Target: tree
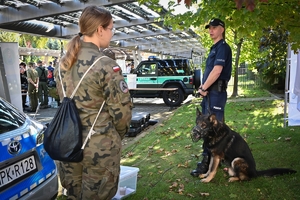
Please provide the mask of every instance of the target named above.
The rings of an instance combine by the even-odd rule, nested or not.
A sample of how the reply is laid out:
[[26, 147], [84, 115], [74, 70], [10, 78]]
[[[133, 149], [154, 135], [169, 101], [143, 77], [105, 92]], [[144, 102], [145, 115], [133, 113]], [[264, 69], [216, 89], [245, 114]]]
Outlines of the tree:
[[255, 68], [257, 68], [260, 72], [264, 80], [268, 85], [277, 87], [273, 89], [284, 89], [285, 81], [284, 83], [285, 77], [285, 71], [287, 52], [286, 50], [288, 46], [287, 39], [289, 33], [286, 31], [279, 28], [274, 29], [266, 28], [264, 31], [265, 35], [261, 38], [259, 48], [260, 51], [265, 53], [263, 58], [258, 59], [255, 64]]
[[[219, 2], [204, 1], [198, 8], [196, 13], [188, 12], [174, 17], [172, 14], [168, 14], [164, 17], [165, 21], [165, 24], [170, 25], [176, 29], [181, 29], [190, 26], [199, 27], [195, 29], [198, 34], [202, 35], [208, 32], [204, 30], [205, 23], [206, 25], [210, 19], [214, 17], [220, 18], [224, 20], [226, 25], [226, 37], [228, 42], [232, 48], [234, 57], [233, 59], [234, 63], [233, 69], [234, 85], [234, 89], [232, 95], [234, 97], [238, 96], [237, 87], [238, 83], [238, 79], [237, 75], [243, 42], [248, 38], [253, 37], [253, 33], [255, 33], [256, 29], [252, 30], [252, 33], [246, 29], [248, 21], [251, 19], [243, 13], [238, 13], [238, 9], [231, 9], [236, 7], [233, 2], [230, 4], [223, 2], [225, 1]], [[239, 20], [235, 23], [231, 22], [236, 18], [240, 17], [244, 20]], [[176, 3], [172, 2], [174, 3], [169, 3], [169, 7], [173, 6]], [[176, 23], [177, 21], [181, 21], [185, 23], [180, 24]], [[210, 48], [207, 45], [206, 48]], [[254, 15], [253, 12], [250, 14]], [[203, 42], [203, 40], [200, 41]]]
[[[236, 4], [236, 8], [239, 9], [240, 9], [244, 6], [245, 6], [247, 10], [252, 11], [254, 10], [256, 5], [255, 4], [255, 0], [234, 0]], [[190, 7], [193, 1], [194, 2], [193, 0], [192, 0], [184, 0], [184, 4], [185, 3], [187, 7]], [[269, 1], [267, 0], [260, 0], [258, 1], [267, 3]], [[182, 2], [180, 1], [182, 0], [177, 0], [178, 3]]]
[[[207, 14], [207, 10], [213, 9], [215, 10], [211, 13], [217, 16], [226, 18], [227, 25], [234, 27], [237, 25], [244, 25], [244, 28], [240, 27], [238, 31], [246, 31], [251, 33], [255, 33], [255, 39], [260, 39], [263, 33], [263, 29], [269, 27], [274, 28], [279, 27], [283, 30], [289, 31], [289, 35], [287, 41], [292, 44], [292, 49], [297, 50], [300, 46], [300, 35], [298, 32], [300, 27], [299, 23], [300, 17], [299, 1], [291, 0], [278, 0], [274, 1], [262, 0], [237, 0], [233, 1], [221, 0], [217, 1], [211, 0], [202, 0], [198, 5], [196, 0], [184, 0], [188, 8], [192, 6], [198, 8], [198, 12], [194, 14], [190, 12], [188, 17], [179, 16], [175, 16], [174, 21], [179, 17], [188, 25], [194, 25], [198, 26], [209, 20], [213, 16], [204, 16]], [[173, 1], [169, 1], [171, 5], [176, 3]], [[179, 4], [181, 0], [176, 0]]]
[[[21, 34], [18, 43], [19, 41], [19, 46], [22, 47], [32, 48], [45, 49], [48, 39], [49, 38], [32, 35], [26, 34]], [[40, 58], [37, 56], [31, 55], [27, 55], [29, 56], [24, 56], [24, 60], [27, 62], [34, 61]]]
[[[226, 34], [231, 31], [233, 39], [231, 45], [234, 50], [233, 55], [235, 55], [235, 68], [234, 72], [238, 68], [241, 56], [250, 52], [257, 52], [256, 56], [259, 56], [258, 45], [252, 47], [248, 45], [246, 47], [250, 49], [243, 48], [244, 42], [255, 44], [259, 42], [264, 33], [263, 32], [264, 28], [271, 27], [269, 28], [279, 27], [290, 32], [286, 41], [292, 43], [292, 49], [295, 50], [300, 47], [300, 35], [298, 34], [299, 26], [297, 25], [300, 18], [298, 6], [298, 1], [288, 1], [278, 0], [270, 2], [265, 0], [237, 0], [233, 1], [221, 0], [203, 0], [196, 4], [197, 0], [189, 0], [185, 2], [188, 7], [192, 6], [198, 10], [194, 13], [190, 11], [175, 16], [171, 13], [176, 5], [175, 1], [169, 1], [169, 12], [165, 14], [163, 18], [164, 22], [167, 26], [171, 26], [175, 29], [184, 29], [188, 27], [196, 27], [196, 32], [200, 34], [204, 31], [204, 26], [211, 18], [216, 17], [223, 19], [226, 25]], [[231, 96], [237, 96], [237, 81], [235, 79], [235, 90]], [[252, 63], [254, 59], [247, 60], [247, 62]], [[152, 0], [150, 1], [154, 3], [158, 1]], [[234, 79], [238, 78], [234, 74]], [[244, 56], [245, 59], [248, 56]]]
[[8, 32], [2, 31], [0, 31], [0, 42], [18, 42], [19, 38], [19, 34], [15, 33]]
[[46, 43], [47, 45], [48, 38], [44, 37], [37, 36], [33, 35], [25, 34], [21, 34], [23, 35], [20, 35], [19, 45], [22, 47], [34, 48], [38, 48], [41, 49], [46, 48]]
[[55, 50], [60, 50], [61, 48], [61, 42], [60, 44], [59, 40], [55, 39], [50, 39], [52, 38], [48, 39], [47, 43], [47, 47], [50, 49]]

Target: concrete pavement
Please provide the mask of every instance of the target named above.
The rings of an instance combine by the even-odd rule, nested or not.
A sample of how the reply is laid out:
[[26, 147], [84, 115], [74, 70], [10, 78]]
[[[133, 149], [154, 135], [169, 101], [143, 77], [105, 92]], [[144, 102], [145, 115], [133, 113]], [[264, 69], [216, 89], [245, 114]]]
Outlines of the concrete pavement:
[[[154, 120], [158, 120], [160, 122], [167, 118], [168, 117], [173, 113], [173, 110], [168, 106], [166, 106], [161, 98], [133, 98], [134, 108], [133, 107], [133, 112], [149, 112], [150, 114], [150, 119]], [[39, 109], [37, 113], [31, 113], [25, 112], [26, 114], [40, 122], [45, 123], [50, 123], [53, 118], [57, 110], [57, 108], [49, 108], [45, 109]], [[283, 99], [284, 95], [277, 95], [271, 94], [271, 96], [269, 97], [257, 98], [246, 98], [230, 99], [229, 98], [227, 102], [241, 101], [253, 101], [266, 100], [279, 99]], [[184, 104], [190, 102], [190, 101], [195, 98], [191, 95], [182, 103]], [[201, 102], [201, 99], [199, 99], [199, 102]]]
[[[169, 116], [172, 112], [172, 111], [169, 106], [166, 106], [161, 98], [134, 98], [133, 101], [134, 106], [133, 111], [134, 112], [149, 112], [150, 114], [150, 119], [161, 121], [162, 120]], [[25, 112], [26, 114], [40, 122], [45, 123], [50, 123], [54, 116], [57, 110], [57, 108], [49, 108], [45, 109], [39, 109], [37, 113], [31, 113]], [[194, 97], [190, 96], [183, 102], [185, 103], [190, 101], [190, 100]]]
[[[134, 105], [133, 112], [148, 112], [150, 113], [150, 117], [151, 119], [160, 120], [165, 117], [169, 114], [171, 113], [170, 108], [171, 107], [166, 106], [163, 102], [159, 102], [159, 100], [151, 99], [135, 99], [134, 101]], [[54, 116], [57, 110], [57, 108], [49, 108], [45, 109], [39, 109], [37, 113], [30, 113], [25, 111], [26, 114], [40, 122], [44, 123], [50, 123]]]

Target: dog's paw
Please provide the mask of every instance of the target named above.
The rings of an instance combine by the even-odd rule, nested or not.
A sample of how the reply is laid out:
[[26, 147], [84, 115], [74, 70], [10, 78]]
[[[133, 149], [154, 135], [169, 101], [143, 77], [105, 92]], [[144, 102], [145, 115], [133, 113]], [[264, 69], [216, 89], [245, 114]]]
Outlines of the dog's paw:
[[207, 177], [207, 175], [205, 174], [200, 174], [199, 177], [200, 178], [202, 179]]
[[211, 181], [211, 179], [206, 178], [199, 180], [204, 183], [207, 183]]
[[228, 180], [228, 182], [231, 182], [237, 181], [241, 180], [237, 177], [230, 177]]

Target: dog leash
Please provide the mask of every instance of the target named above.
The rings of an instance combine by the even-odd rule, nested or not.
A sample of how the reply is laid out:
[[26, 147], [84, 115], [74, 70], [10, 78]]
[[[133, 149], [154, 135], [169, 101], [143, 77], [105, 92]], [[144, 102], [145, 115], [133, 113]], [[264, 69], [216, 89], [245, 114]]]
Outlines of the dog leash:
[[207, 110], [209, 114], [211, 114], [210, 103], [210, 99], [209, 94], [208, 92], [206, 96], [205, 96], [207, 103]]

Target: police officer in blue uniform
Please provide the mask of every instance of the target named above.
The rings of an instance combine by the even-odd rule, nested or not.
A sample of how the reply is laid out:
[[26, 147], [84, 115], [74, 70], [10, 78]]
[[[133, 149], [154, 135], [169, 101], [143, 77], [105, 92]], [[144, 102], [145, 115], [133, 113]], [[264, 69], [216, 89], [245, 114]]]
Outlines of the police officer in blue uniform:
[[[210, 49], [210, 52], [206, 61], [206, 66], [205, 71], [203, 76], [202, 85], [200, 86], [198, 91], [203, 98], [201, 105], [203, 114], [214, 113], [219, 121], [224, 121], [224, 114], [225, 106], [227, 99], [227, 84], [230, 79], [232, 70], [232, 52], [230, 47], [225, 41], [225, 23], [221, 20], [217, 18], [213, 18], [204, 28], [209, 29], [209, 34], [212, 39], [214, 44]], [[202, 162], [198, 162], [196, 169], [191, 172], [191, 175], [197, 177], [201, 174], [205, 174], [208, 169], [210, 157], [210, 153], [208, 149], [203, 145], [203, 152], [202, 154], [203, 158]]]

